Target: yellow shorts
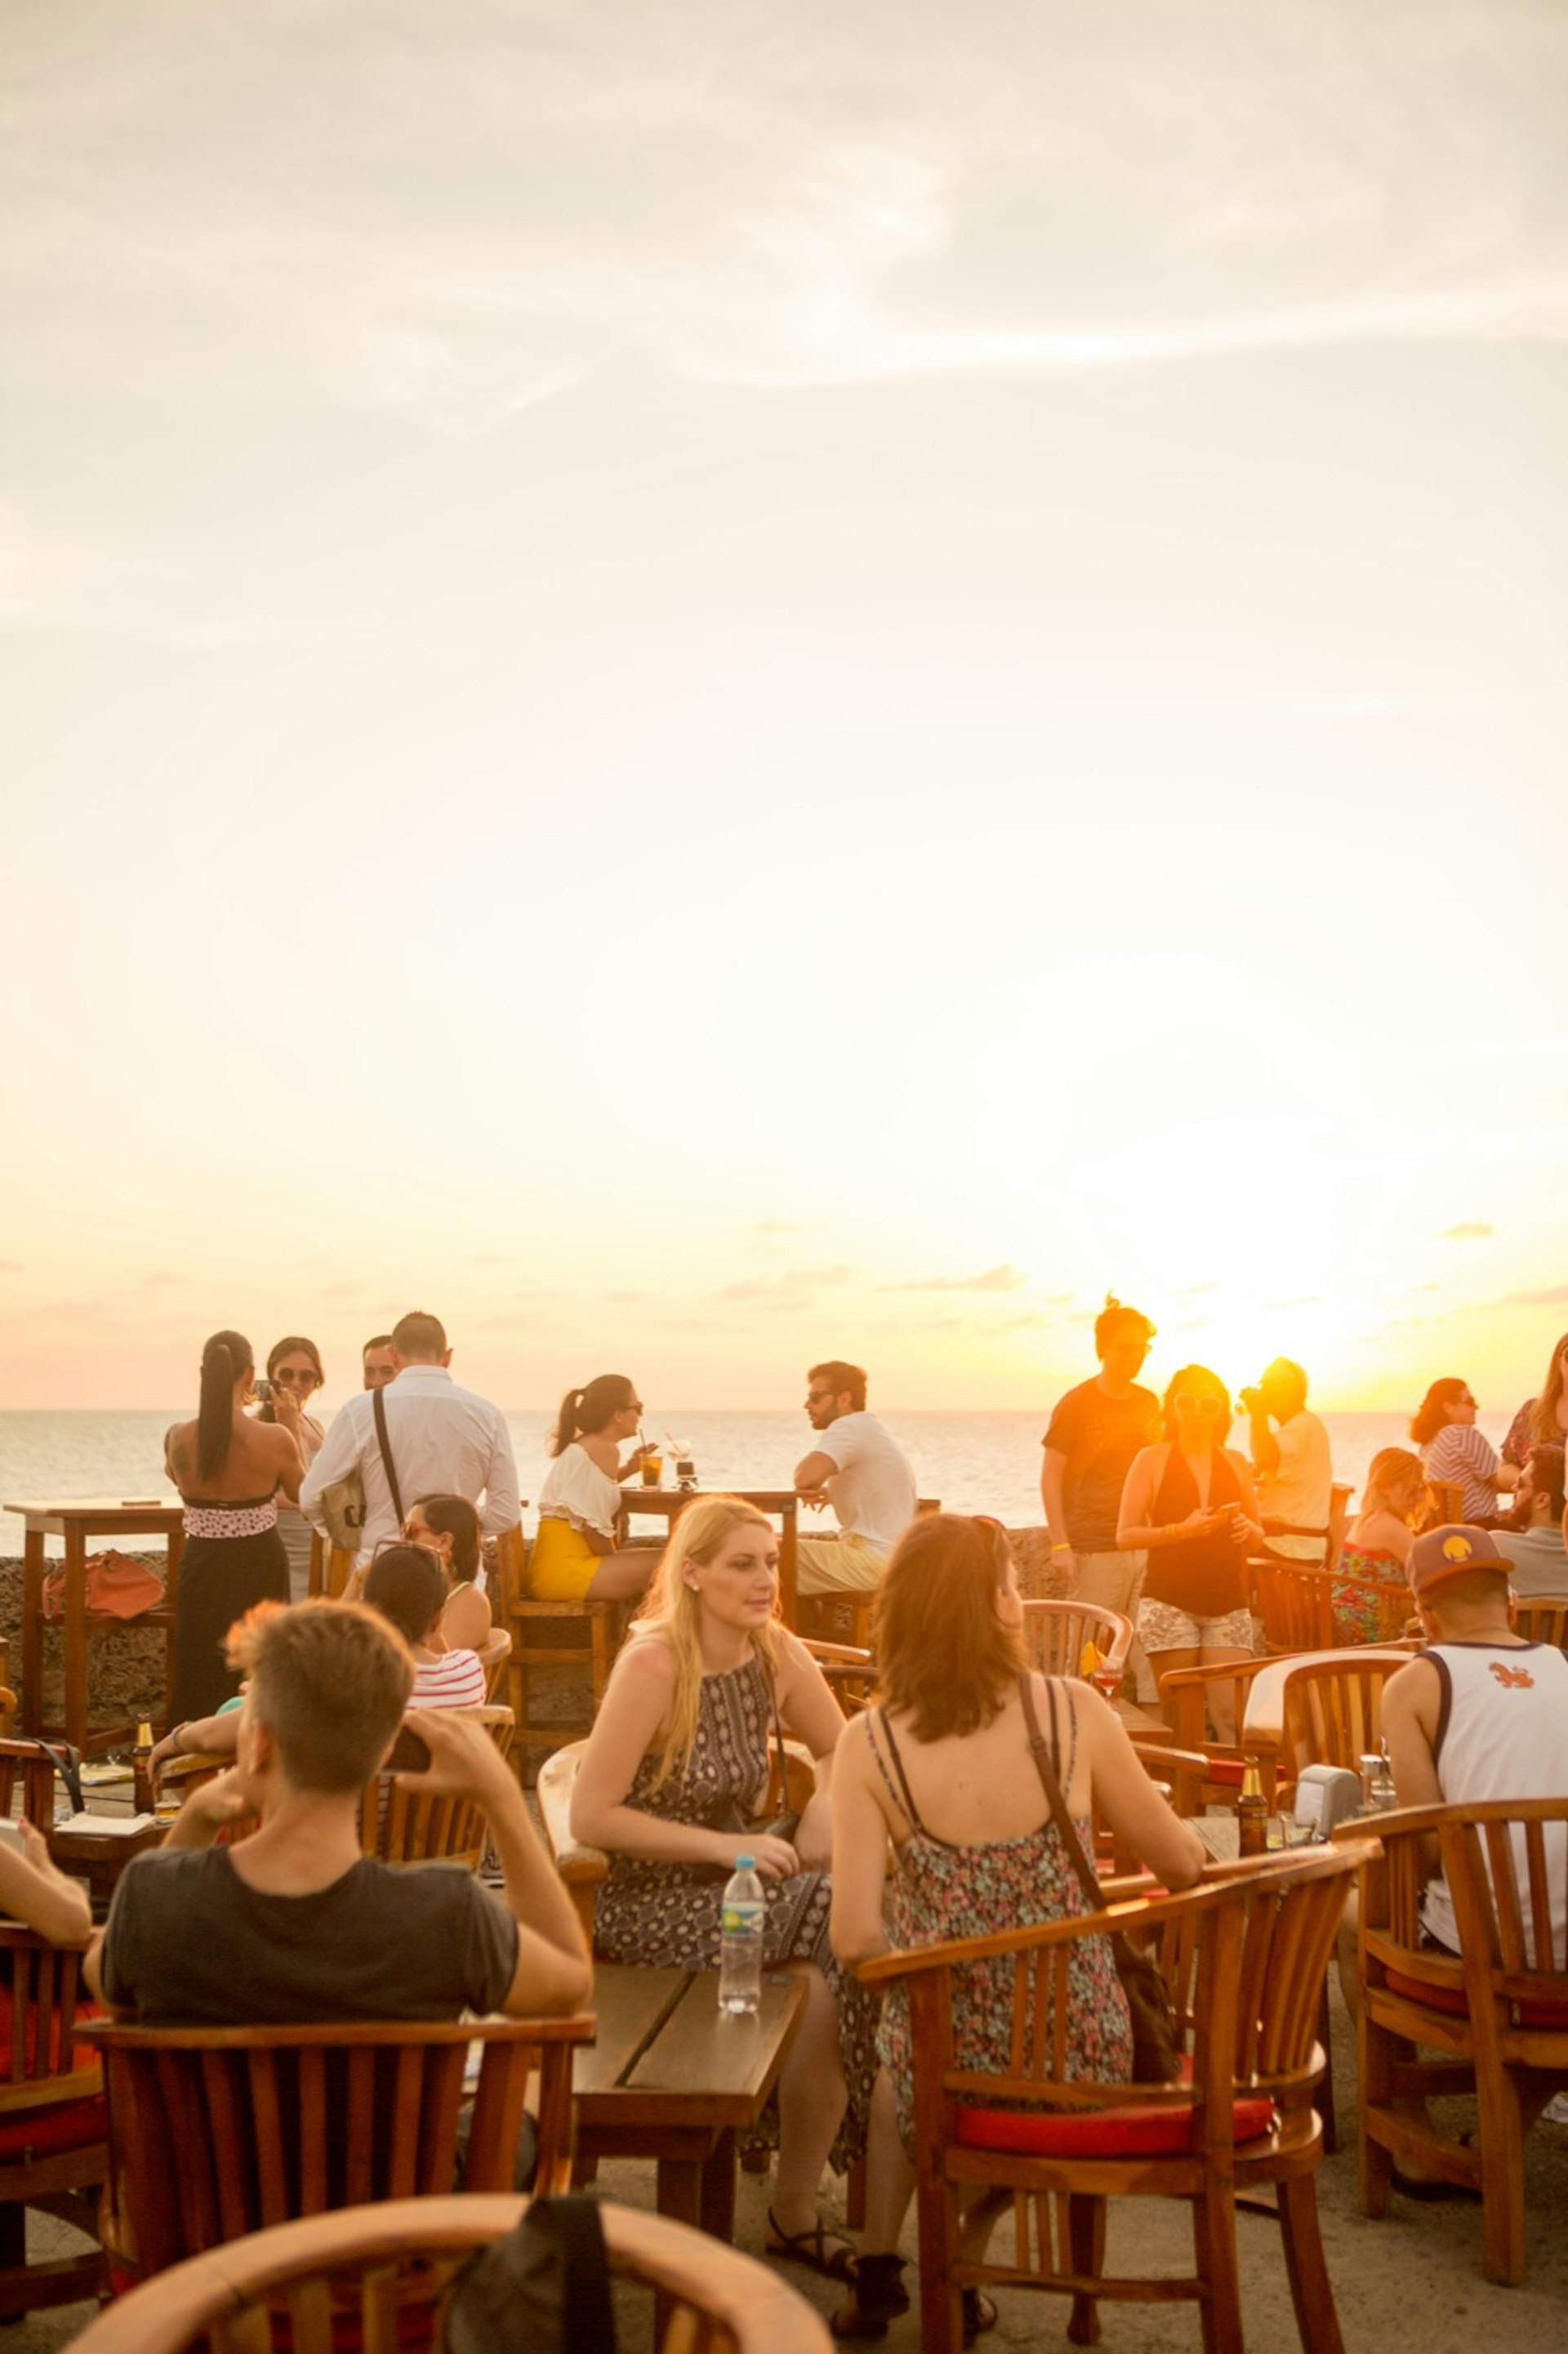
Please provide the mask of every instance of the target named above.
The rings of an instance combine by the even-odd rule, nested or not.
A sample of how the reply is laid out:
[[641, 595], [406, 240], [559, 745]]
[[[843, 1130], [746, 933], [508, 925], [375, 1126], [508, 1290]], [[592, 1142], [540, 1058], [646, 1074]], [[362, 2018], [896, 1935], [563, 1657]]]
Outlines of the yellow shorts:
[[550, 1515], [540, 1520], [531, 1551], [528, 1584], [530, 1595], [537, 1600], [569, 1602], [583, 1600], [604, 1556], [594, 1550], [581, 1532], [563, 1519]]

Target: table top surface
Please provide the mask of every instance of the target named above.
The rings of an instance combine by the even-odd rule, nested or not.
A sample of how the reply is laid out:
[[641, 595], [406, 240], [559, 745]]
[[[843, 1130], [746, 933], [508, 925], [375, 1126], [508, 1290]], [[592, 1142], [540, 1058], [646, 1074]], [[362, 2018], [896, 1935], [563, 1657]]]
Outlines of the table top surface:
[[592, 2006], [599, 2020], [597, 2041], [574, 2055], [574, 2094], [584, 2124], [630, 2122], [746, 2124], [757, 2117], [772, 2087], [806, 1995], [800, 1974], [765, 1976], [758, 2014], [736, 2018], [718, 2013], [715, 1972], [598, 1964]]
[[709, 1486], [686, 1490], [652, 1488], [629, 1484], [622, 1488], [620, 1509], [673, 1514], [698, 1497], [730, 1495], [767, 1511], [792, 1512], [798, 1510], [800, 1500], [794, 1490], [764, 1490]]
[[185, 1509], [180, 1496], [165, 1495], [85, 1499], [5, 1500], [2, 1509], [30, 1519], [111, 1521], [122, 1516], [154, 1513], [177, 1516]]

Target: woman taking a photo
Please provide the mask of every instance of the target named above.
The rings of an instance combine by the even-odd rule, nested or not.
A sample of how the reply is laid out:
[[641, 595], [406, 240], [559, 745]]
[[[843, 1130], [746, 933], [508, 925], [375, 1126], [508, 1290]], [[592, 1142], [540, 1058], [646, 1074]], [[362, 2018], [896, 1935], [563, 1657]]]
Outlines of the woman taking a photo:
[[[1232, 1423], [1229, 1394], [1213, 1371], [1194, 1364], [1176, 1373], [1163, 1400], [1166, 1439], [1139, 1452], [1129, 1469], [1120, 1505], [1117, 1548], [1148, 1553], [1138, 1632], [1157, 1683], [1180, 1670], [1228, 1664], [1251, 1657], [1253, 1635], [1243, 1575], [1246, 1545], [1265, 1543], [1248, 1465], [1241, 1454], [1224, 1446]], [[1209, 1697], [1216, 1740], [1228, 1744], [1234, 1740], [1234, 1710], [1228, 1693], [1216, 1690]]]
[[[832, 1948], [845, 1965], [885, 1952], [1084, 1915], [1088, 1908], [1030, 1749], [1035, 1725], [1044, 1734], [1060, 1788], [1086, 1854], [1093, 1853], [1093, 1808], [1171, 1891], [1194, 1883], [1206, 1858], [1196, 1833], [1174, 1816], [1137, 1758], [1118, 1719], [1089, 1685], [1027, 1671], [1016, 1567], [1000, 1523], [940, 1513], [916, 1519], [898, 1542], [881, 1580], [874, 1613], [879, 1705], [855, 1718], [840, 1742], [833, 1778]], [[867, 2219], [852, 2298], [832, 2321], [839, 2338], [877, 2337], [907, 2306], [896, 2242], [914, 2186], [911, 2041], [907, 1987], [895, 1984], [885, 1999], [878, 2039], [884, 2064], [872, 2110]], [[1069, 2074], [1100, 2083], [1130, 2079], [1133, 2037], [1109, 1939], [1078, 1944], [1070, 1963]], [[957, 2068], [1005, 2069], [1012, 2042], [1013, 1972], [1007, 1960], [973, 1965], [955, 2016]], [[965, 2291], [965, 2340], [996, 2317], [989, 2300]], [[980, 2262], [996, 2211], [978, 2220], [965, 2260]], [[897, 1856], [883, 1927], [888, 1841]]]
[[639, 1470], [646, 1449], [637, 1445], [622, 1463], [620, 1447], [636, 1437], [642, 1408], [632, 1383], [624, 1376], [607, 1374], [565, 1394], [549, 1450], [555, 1459], [540, 1491], [538, 1530], [532, 1547], [528, 1586], [535, 1599], [563, 1601], [623, 1599], [641, 1596], [647, 1585], [650, 1554], [646, 1547], [617, 1557], [616, 1518], [621, 1504], [620, 1483]]
[[1454, 1376], [1433, 1383], [1410, 1426], [1410, 1437], [1418, 1447], [1427, 1480], [1461, 1487], [1461, 1519], [1466, 1524], [1490, 1527], [1498, 1522], [1499, 1490], [1511, 1490], [1517, 1482], [1517, 1467], [1501, 1463], [1488, 1439], [1474, 1426], [1478, 1405], [1467, 1383]]
[[175, 1663], [171, 1714], [175, 1721], [209, 1716], [238, 1690], [239, 1679], [224, 1659], [229, 1628], [260, 1601], [289, 1602], [289, 1564], [277, 1528], [277, 1492], [296, 1504], [305, 1466], [299, 1443], [283, 1420], [264, 1426], [244, 1411], [253, 1398], [254, 1354], [245, 1337], [227, 1330], [211, 1336], [203, 1351], [197, 1417], [172, 1426], [165, 1437], [165, 1466], [185, 1508], [174, 1631]]
[[[263, 1423], [279, 1423], [295, 1437], [307, 1469], [324, 1440], [324, 1426], [304, 1410], [308, 1401], [324, 1384], [324, 1371], [319, 1352], [312, 1340], [295, 1335], [279, 1341], [268, 1354], [266, 1374], [272, 1392], [257, 1418]], [[289, 1564], [291, 1597], [297, 1602], [309, 1596], [313, 1530], [296, 1505], [286, 1500], [279, 1505], [278, 1527]]]
[[[825, 1784], [844, 1719], [805, 1647], [777, 1622], [779, 1538], [764, 1514], [732, 1497], [695, 1500], [681, 1515], [660, 1563], [644, 1616], [617, 1661], [579, 1768], [570, 1813], [573, 1837], [609, 1851], [610, 1872], [598, 1896], [594, 1950], [604, 1960], [708, 1970], [720, 1961], [720, 1898], [740, 1853], [753, 1856], [767, 1895], [765, 1967], [799, 1969], [807, 1981], [807, 1999], [779, 2077], [777, 2102], [778, 2168], [769, 2220], [768, 2250], [847, 2281], [853, 2258], [849, 2243], [822, 2227], [816, 2208], [820, 2173], [830, 2159], [840, 2171], [856, 2153], [875, 2066], [873, 2003], [838, 1970], [829, 1943], [831, 1813]], [[805, 1743], [818, 1762], [818, 1791], [790, 1838], [744, 1828], [764, 1795], [775, 1728]]]

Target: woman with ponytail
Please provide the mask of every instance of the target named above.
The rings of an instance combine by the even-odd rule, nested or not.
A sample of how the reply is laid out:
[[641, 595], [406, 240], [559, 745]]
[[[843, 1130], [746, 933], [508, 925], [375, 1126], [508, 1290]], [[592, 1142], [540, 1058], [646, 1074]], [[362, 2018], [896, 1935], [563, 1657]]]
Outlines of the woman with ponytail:
[[635, 1598], [644, 1591], [652, 1565], [648, 1547], [618, 1554], [615, 1525], [621, 1500], [620, 1483], [639, 1471], [645, 1449], [637, 1445], [622, 1463], [620, 1447], [635, 1437], [643, 1408], [629, 1378], [607, 1373], [564, 1395], [550, 1448], [554, 1461], [540, 1493], [538, 1532], [533, 1543], [529, 1589], [537, 1600], [574, 1601]]
[[259, 1602], [290, 1600], [289, 1564], [278, 1529], [277, 1493], [296, 1503], [305, 1466], [297, 1437], [283, 1423], [260, 1424], [243, 1411], [253, 1396], [254, 1354], [245, 1337], [227, 1330], [211, 1336], [203, 1351], [198, 1416], [171, 1427], [165, 1437], [165, 1465], [185, 1507], [175, 1626], [174, 1722], [209, 1716], [238, 1690], [238, 1675], [226, 1664], [225, 1644], [230, 1628]]

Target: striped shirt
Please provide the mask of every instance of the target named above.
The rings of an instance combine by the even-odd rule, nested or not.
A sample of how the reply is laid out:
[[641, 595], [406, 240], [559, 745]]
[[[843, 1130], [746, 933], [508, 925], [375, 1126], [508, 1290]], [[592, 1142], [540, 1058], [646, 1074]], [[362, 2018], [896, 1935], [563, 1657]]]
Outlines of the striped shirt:
[[471, 1649], [459, 1649], [417, 1665], [409, 1708], [475, 1707], [485, 1702], [485, 1671], [477, 1653]]
[[1430, 1480], [1462, 1485], [1462, 1519], [1468, 1523], [1483, 1522], [1497, 1517], [1499, 1458], [1485, 1436], [1473, 1426], [1450, 1425], [1439, 1432], [1421, 1451], [1421, 1460]]

